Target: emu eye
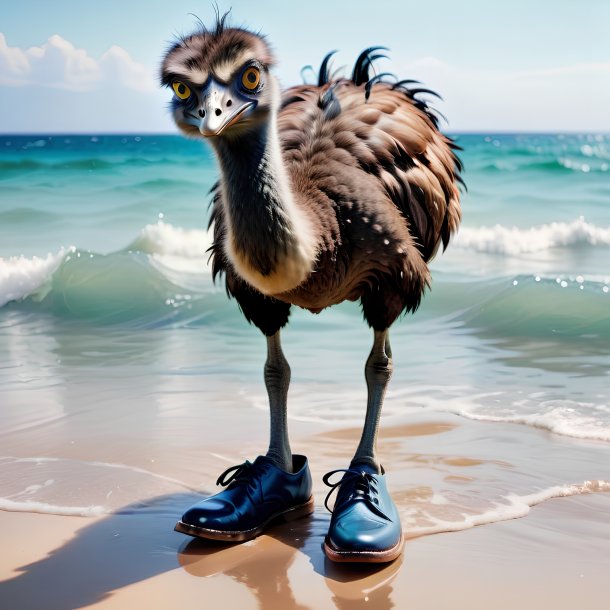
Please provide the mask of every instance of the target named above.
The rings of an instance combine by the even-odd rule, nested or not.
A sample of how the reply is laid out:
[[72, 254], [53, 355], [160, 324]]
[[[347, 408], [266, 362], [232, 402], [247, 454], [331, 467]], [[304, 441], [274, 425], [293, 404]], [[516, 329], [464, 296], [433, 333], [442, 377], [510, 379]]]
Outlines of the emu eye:
[[178, 98], [184, 100], [190, 97], [191, 93], [190, 88], [186, 85], [179, 81], [175, 81], [172, 85], [173, 90]]
[[255, 90], [258, 86], [260, 82], [260, 72], [258, 68], [251, 66], [244, 71], [241, 81], [243, 86], [248, 90], [251, 91]]

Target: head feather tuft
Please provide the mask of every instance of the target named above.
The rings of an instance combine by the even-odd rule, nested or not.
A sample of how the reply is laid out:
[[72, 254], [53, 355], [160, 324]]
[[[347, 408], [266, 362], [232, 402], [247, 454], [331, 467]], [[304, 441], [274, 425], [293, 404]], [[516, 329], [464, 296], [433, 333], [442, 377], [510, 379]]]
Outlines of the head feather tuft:
[[179, 37], [168, 51], [161, 65], [160, 80], [162, 85], [170, 85], [174, 80], [182, 78], [195, 84], [203, 84], [210, 74], [215, 74], [215, 68], [222, 66], [221, 73], [226, 74], [227, 68], [238, 70], [248, 59], [255, 59], [266, 67], [274, 65], [275, 59], [271, 50], [263, 35], [252, 32], [244, 28], [227, 27], [228, 11], [221, 16], [216, 5], [216, 21], [212, 29], [207, 28], [203, 22], [196, 16], [200, 26], [198, 30], [188, 35]]

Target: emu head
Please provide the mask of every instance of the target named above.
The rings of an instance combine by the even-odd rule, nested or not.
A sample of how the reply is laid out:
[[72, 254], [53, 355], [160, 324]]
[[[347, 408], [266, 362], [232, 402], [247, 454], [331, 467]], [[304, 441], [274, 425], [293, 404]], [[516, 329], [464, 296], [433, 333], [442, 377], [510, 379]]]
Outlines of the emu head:
[[268, 70], [275, 62], [270, 48], [262, 37], [240, 28], [224, 28], [224, 18], [219, 20], [213, 32], [204, 28], [199, 31], [178, 40], [167, 53], [161, 66], [161, 83], [172, 90], [171, 110], [177, 126], [187, 135], [197, 137], [230, 137], [247, 131], [268, 120], [271, 113], [275, 111], [279, 98], [279, 86]]

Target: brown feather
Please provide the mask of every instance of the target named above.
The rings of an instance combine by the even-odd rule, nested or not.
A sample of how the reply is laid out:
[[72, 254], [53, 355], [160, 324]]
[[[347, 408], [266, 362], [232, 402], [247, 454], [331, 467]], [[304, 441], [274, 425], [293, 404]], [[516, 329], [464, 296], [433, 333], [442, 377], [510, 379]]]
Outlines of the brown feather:
[[[316, 165], [316, 159], [311, 156], [307, 159], [303, 152], [311, 149], [322, 133], [332, 142], [333, 148], [347, 152], [355, 161], [345, 163], [351, 166], [355, 163], [368, 173], [376, 173], [381, 186], [411, 224], [425, 261], [429, 261], [436, 252], [443, 237], [443, 226], [451, 234], [456, 230], [461, 216], [458, 190], [456, 186], [456, 158], [450, 146], [450, 140], [438, 132], [426, 114], [416, 107], [405, 92], [382, 82], [372, 85], [369, 100], [365, 103], [363, 86], [357, 86], [344, 79], [334, 91], [342, 108], [340, 115], [332, 121], [321, 121], [320, 113], [315, 113], [315, 102], [322, 92], [320, 88], [309, 86], [292, 87], [283, 94], [285, 98], [297, 97], [301, 100], [284, 107], [279, 116], [280, 135], [286, 151], [286, 160], [296, 165], [308, 163]], [[404, 158], [412, 160], [412, 165], [405, 167]], [[385, 171], [378, 171], [381, 162]], [[299, 169], [293, 166], [292, 171], [298, 173]], [[422, 156], [426, 163], [417, 160]]]
[[[217, 67], [227, 63], [236, 62], [236, 68], [240, 66], [238, 59], [242, 53], [247, 52], [256, 57], [259, 62], [265, 66], [270, 67], [275, 64], [275, 59], [269, 46], [262, 37], [240, 28], [221, 29], [217, 32], [198, 32], [179, 39], [168, 52], [161, 65], [161, 82], [166, 85], [170, 84], [175, 78], [183, 78], [193, 81], [197, 84], [203, 84], [210, 74], [215, 74]], [[193, 74], [197, 75], [195, 79], [191, 78]]]
[[[283, 93], [277, 123], [283, 160], [295, 201], [306, 212], [319, 239], [318, 254], [313, 271], [306, 280], [292, 290], [265, 298], [252, 288], [247, 290], [225, 254], [226, 218], [219, 188], [215, 192], [211, 220], [214, 227], [214, 242], [211, 255], [213, 274], [225, 272], [228, 292], [237, 298], [245, 314], [269, 335], [287, 322], [287, 312], [275, 328], [263, 314], [257, 319], [256, 309], [264, 303], [273, 303], [278, 312], [279, 303], [295, 304], [315, 312], [344, 300], [361, 300], [364, 314], [370, 325], [379, 330], [386, 328], [404, 311], [415, 311], [429, 282], [428, 263], [442, 244], [445, 248], [461, 219], [458, 187], [460, 164], [453, 150], [455, 144], [437, 130], [435, 118], [427, 106], [401, 85], [393, 86], [379, 79], [358, 85], [345, 78], [319, 85], [303, 85], [290, 88]], [[193, 57], [202, 57], [199, 67], [205, 71], [213, 71], [215, 62], [227, 57], [227, 39], [253, 45], [261, 55], [259, 61], [274, 63], [270, 51], [262, 39], [242, 30], [226, 30], [216, 41], [184, 40], [177, 54], [193, 48]], [[171, 51], [163, 66], [169, 71]]]

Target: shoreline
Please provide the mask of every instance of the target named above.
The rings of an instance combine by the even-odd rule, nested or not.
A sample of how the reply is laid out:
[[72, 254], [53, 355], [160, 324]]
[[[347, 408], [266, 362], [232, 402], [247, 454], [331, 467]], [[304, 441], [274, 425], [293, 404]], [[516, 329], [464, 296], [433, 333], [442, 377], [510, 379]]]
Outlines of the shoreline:
[[[610, 590], [607, 578], [607, 560], [610, 549], [610, 495], [546, 502], [525, 518], [482, 526], [463, 532], [425, 536], [406, 541], [403, 558], [382, 567], [338, 566], [324, 558], [321, 545], [329, 518], [318, 508], [312, 517], [275, 528], [251, 542], [237, 545], [211, 544], [171, 532], [173, 517], [166, 514], [118, 515], [94, 519], [0, 512], [0, 525], [5, 551], [0, 562], [0, 598], [13, 610], [86, 608], [93, 607], [105, 610], [146, 606], [150, 609], [174, 607], [201, 608], [202, 594], [210, 605], [220, 607], [301, 609], [305, 608], [351, 610], [368, 607], [378, 610], [406, 607], [449, 609], [459, 608], [511, 610], [516, 607], [566, 610], [581, 606], [593, 610], [605, 608]], [[549, 522], [562, 529], [559, 536], [548, 530]]]
[[[445, 414], [431, 414], [402, 421], [385, 421], [379, 448], [391, 478], [391, 489], [401, 511], [407, 538], [403, 557], [386, 566], [341, 566], [326, 560], [321, 547], [331, 517], [322, 507], [327, 490], [321, 483], [321, 475], [330, 464], [341, 466], [344, 453], [352, 446], [359, 429], [304, 425], [295, 426], [295, 453], [306, 447], [310, 454], [317, 509], [311, 517], [275, 527], [253, 541], [235, 545], [204, 542], [172, 531], [178, 514], [206, 492], [175, 488], [161, 495], [142, 497], [103, 516], [87, 518], [0, 511], [0, 530], [4, 551], [0, 559], [0, 599], [12, 610], [88, 608], [107, 610], [146, 606], [151, 610], [171, 607], [200, 608], [202, 598], [213, 607], [357, 610], [364, 607], [386, 610], [393, 608], [482, 609], [547, 608], [571, 610], [578, 604], [593, 610], [605, 608], [610, 590], [606, 575], [610, 550], [610, 493], [593, 493], [545, 501], [533, 507], [526, 516], [450, 532], [409, 537], [409, 527], [423, 527], [429, 518], [454, 518], [457, 511], [474, 509], [455, 491], [466, 485], [466, 495], [486, 495], [500, 474], [515, 477], [520, 467], [517, 454], [525, 446], [545, 443], [548, 459], [556, 462], [557, 456], [591, 449], [588, 444], [517, 425], [474, 422]], [[209, 478], [228, 458], [211, 449], [197, 452], [205, 478], [204, 488], [212, 486]], [[198, 489], [201, 475], [185, 473], [186, 483]], [[508, 478], [514, 493], [522, 493], [523, 481], [519, 478]], [[248, 440], [239, 449], [249, 456], [254, 441]], [[434, 453], [442, 445], [444, 454]]]

